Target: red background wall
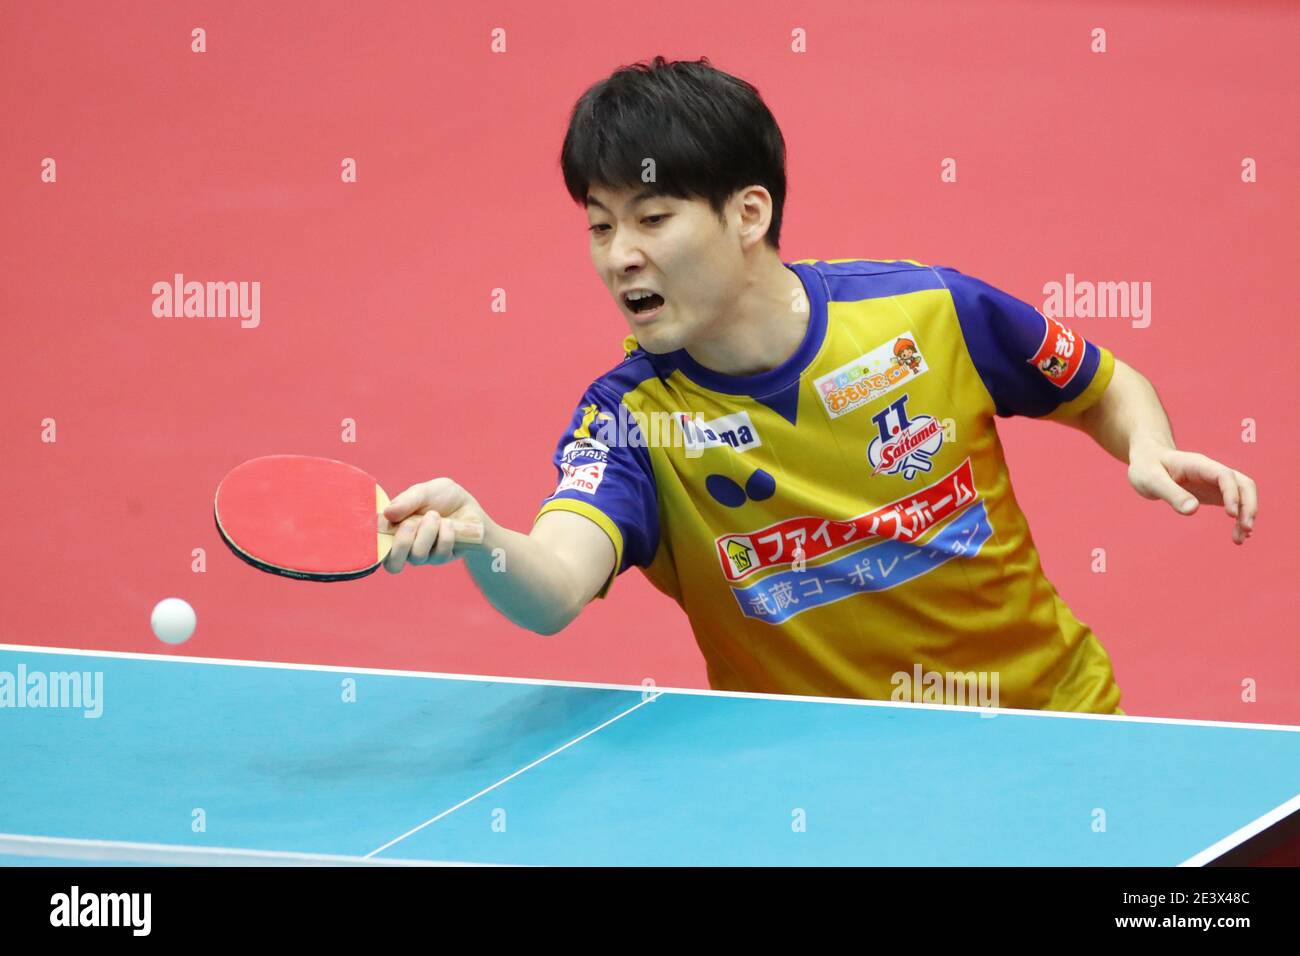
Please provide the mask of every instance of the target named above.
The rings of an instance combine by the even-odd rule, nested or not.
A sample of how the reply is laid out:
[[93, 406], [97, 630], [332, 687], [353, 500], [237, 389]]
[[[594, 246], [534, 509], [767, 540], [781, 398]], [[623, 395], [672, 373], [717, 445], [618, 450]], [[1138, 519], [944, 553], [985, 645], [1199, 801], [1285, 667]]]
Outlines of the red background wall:
[[[1161, 392], [1180, 442], [1256, 477], [1263, 501], [1254, 539], [1237, 549], [1217, 508], [1187, 519], [1132, 492], [1121, 466], [1078, 432], [1022, 419], [1000, 425], [1018, 493], [1056, 587], [1111, 651], [1128, 713], [1297, 723], [1300, 713], [1295, 633], [1297, 509], [1287, 498], [1298, 461], [1293, 372], [1300, 352], [1291, 314], [1300, 138], [1294, 118], [1300, 9], [1284, 3], [914, 3], [724, 4], [669, 0], [649, 7], [499, 1], [474, 7], [424, 3], [70, 3], [4, 7], [0, 56], [3, 374], [0, 641], [91, 648], [701, 687], [704, 671], [683, 614], [632, 571], [561, 636], [545, 640], [509, 625], [480, 598], [460, 565], [325, 587], [260, 576], [225, 553], [212, 528], [211, 495], [219, 476], [242, 459], [277, 452], [344, 457], [377, 475], [391, 491], [443, 473], [465, 483], [501, 522], [525, 529], [555, 481], [548, 455], [586, 383], [620, 359], [624, 324], [587, 260], [585, 218], [563, 192], [556, 159], [573, 100], [617, 66], [656, 55], [710, 60], [758, 85], [783, 128], [790, 156], [784, 258], [902, 257], [955, 266], [1038, 305], [1046, 281], [1151, 281], [1152, 325], [1096, 317], [1070, 323], [1146, 374]], [[151, 285], [178, 272], [193, 280], [262, 282], [262, 323], [153, 317]], [[177, 651], [155, 641], [147, 619], [155, 601], [174, 593], [197, 608], [198, 632]], [[942, 158], [958, 160], [958, 182], [940, 182]], [[343, 158], [357, 159], [359, 182], [340, 182]], [[1242, 158], [1258, 161], [1258, 183], [1241, 182]], [[193, 28], [207, 30], [207, 53], [190, 52]], [[57, 160], [57, 184], [40, 181], [44, 158]], [[1241, 701], [1242, 680], [1258, 682], [1258, 703]], [[489, 310], [495, 288], [507, 290], [508, 312]], [[357, 421], [356, 444], [340, 441], [342, 420]], [[1107, 31], [1107, 52], [1090, 52], [1095, 27]], [[1106, 549], [1107, 573], [1091, 571], [1094, 548]], [[807, 53], [791, 52], [794, 29], [807, 31]], [[491, 52], [492, 29], [505, 30], [506, 53]], [[57, 421], [57, 442], [41, 441], [45, 418]], [[1241, 441], [1245, 418], [1257, 421], [1257, 442]], [[206, 550], [206, 572], [191, 570], [193, 548]]]

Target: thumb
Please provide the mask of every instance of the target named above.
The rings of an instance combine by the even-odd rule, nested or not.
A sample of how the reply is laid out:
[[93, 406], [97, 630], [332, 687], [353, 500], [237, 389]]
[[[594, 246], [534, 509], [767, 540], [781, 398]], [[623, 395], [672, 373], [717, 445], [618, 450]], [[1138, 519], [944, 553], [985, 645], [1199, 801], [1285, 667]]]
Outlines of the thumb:
[[383, 510], [383, 515], [390, 523], [397, 524], [410, 515], [423, 512], [428, 506], [427, 501], [428, 491], [426, 482], [409, 487], [393, 498]]
[[1178, 484], [1160, 464], [1139, 469], [1134, 469], [1129, 476], [1131, 482], [1140, 495], [1149, 499], [1166, 501], [1176, 512], [1188, 516], [1197, 510], [1199, 503], [1196, 497]]

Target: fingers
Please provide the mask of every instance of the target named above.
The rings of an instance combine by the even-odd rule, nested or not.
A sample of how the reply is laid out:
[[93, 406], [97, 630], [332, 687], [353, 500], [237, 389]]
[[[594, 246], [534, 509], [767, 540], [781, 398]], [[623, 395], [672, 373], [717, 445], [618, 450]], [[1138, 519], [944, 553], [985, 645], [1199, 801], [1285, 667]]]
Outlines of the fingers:
[[405, 565], [415, 538], [416, 530], [420, 523], [420, 519], [410, 519], [402, 521], [393, 539], [393, 543], [383, 563], [385, 570], [392, 574], [399, 573]]
[[431, 551], [438, 538], [441, 517], [437, 511], [428, 511], [420, 517], [408, 560], [412, 564], [418, 565], [428, 563]]
[[1220, 478], [1220, 486], [1224, 493], [1225, 511], [1236, 519], [1232, 533], [1233, 542], [1241, 546], [1251, 535], [1257, 510], [1257, 492], [1255, 484], [1249, 477], [1239, 472], [1229, 470]]
[[1256, 483], [1248, 476], [1239, 472], [1234, 472], [1237, 479], [1240, 496], [1240, 503], [1239, 516], [1247, 533], [1252, 532], [1258, 509], [1258, 497]]
[[1254, 481], [1247, 476], [1201, 454], [1192, 454], [1185, 461], [1184, 478], [1205, 481], [1205, 492], [1201, 500], [1211, 500], [1216, 496], [1227, 514], [1235, 519], [1232, 534], [1233, 542], [1240, 545], [1251, 536], [1257, 508], [1257, 492]]
[[449, 521], [443, 523], [438, 534], [434, 552], [429, 563], [441, 564], [451, 560], [455, 557], [454, 548], [456, 537], [454, 523]]
[[1233, 472], [1225, 468], [1217, 477], [1217, 483], [1223, 502], [1223, 506], [1227, 514], [1235, 518], [1239, 517], [1239, 501], [1238, 487]]
[[1222, 504], [1226, 513], [1235, 519], [1231, 537], [1237, 545], [1243, 544], [1252, 534], [1258, 507], [1257, 489], [1254, 481], [1247, 476], [1199, 453], [1174, 452], [1156, 461], [1145, 460], [1131, 464], [1129, 474], [1130, 481], [1142, 497], [1164, 500], [1180, 514], [1189, 515], [1196, 511], [1199, 503]]
[[446, 563], [458, 557], [454, 551], [456, 541], [455, 526], [451, 520], [444, 521], [438, 512], [430, 511], [420, 515], [412, 516], [403, 521], [394, 536], [394, 541], [390, 551], [384, 562], [385, 569], [390, 573], [399, 573], [405, 565], [437, 565]]

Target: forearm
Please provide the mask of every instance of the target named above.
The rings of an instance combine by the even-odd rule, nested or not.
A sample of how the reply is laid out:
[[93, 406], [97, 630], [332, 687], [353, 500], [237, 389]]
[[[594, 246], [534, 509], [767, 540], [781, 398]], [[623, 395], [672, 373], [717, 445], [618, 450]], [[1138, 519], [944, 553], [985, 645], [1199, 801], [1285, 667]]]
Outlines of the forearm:
[[518, 626], [543, 635], [553, 634], [570, 622], [576, 613], [573, 581], [567, 570], [543, 544], [521, 533], [503, 527], [489, 520], [485, 524], [483, 546], [466, 552], [464, 561], [474, 582], [490, 603], [503, 615]]
[[1097, 403], [1073, 420], [1066, 422], [1088, 434], [1103, 448], [1113, 456], [1126, 464], [1130, 462], [1132, 450], [1135, 446], [1149, 443], [1171, 449], [1176, 447], [1168, 417], [1151, 383], [1137, 371], [1116, 359], [1114, 375], [1102, 397]]

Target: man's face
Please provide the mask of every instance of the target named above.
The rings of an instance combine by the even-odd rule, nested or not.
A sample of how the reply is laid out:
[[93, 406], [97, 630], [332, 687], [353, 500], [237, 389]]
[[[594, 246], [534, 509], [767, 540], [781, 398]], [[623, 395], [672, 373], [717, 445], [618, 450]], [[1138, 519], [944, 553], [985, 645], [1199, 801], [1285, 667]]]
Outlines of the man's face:
[[[704, 198], [685, 200], [632, 188], [613, 190], [593, 186], [589, 188], [587, 208], [591, 256], [599, 276], [610, 291], [639, 344], [649, 352], [663, 355], [707, 338], [742, 289], [744, 263], [740, 241], [730, 219], [725, 227]], [[626, 293], [642, 289], [657, 294], [639, 312]]]

